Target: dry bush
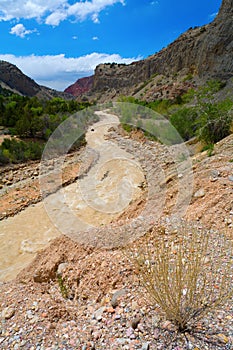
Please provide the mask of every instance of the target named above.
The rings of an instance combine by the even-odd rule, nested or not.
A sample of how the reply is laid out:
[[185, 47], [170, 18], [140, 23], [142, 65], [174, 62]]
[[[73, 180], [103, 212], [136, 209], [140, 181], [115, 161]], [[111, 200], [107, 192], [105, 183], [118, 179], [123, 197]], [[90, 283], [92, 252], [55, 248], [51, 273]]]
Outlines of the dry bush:
[[192, 329], [198, 320], [219, 306], [224, 304], [227, 300], [233, 296], [232, 277], [233, 273], [232, 242], [224, 235], [214, 232], [199, 229], [193, 226], [181, 225], [178, 229], [169, 233], [163, 228], [158, 229], [149, 234], [139, 243], [130, 248], [127, 248], [127, 254], [135, 266], [139, 275], [140, 280], [154, 303], [159, 306], [165, 314], [166, 318], [174, 324], [180, 332], [185, 332]]

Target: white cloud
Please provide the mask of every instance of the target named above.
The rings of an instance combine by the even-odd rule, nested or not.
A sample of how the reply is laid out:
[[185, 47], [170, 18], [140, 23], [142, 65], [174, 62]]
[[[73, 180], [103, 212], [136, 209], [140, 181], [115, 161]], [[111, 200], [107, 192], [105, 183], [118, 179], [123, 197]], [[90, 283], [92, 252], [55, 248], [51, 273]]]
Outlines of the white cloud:
[[38, 19], [45, 15], [48, 12], [52, 13], [66, 4], [68, 0], [10, 0], [4, 1], [6, 0], [0, 0], [0, 9], [1, 7], [0, 16], [0, 20], [5, 20], [20, 19], [22, 18], [27, 19], [36, 18]]
[[22, 38], [26, 37], [25, 36], [37, 31], [36, 29], [31, 30], [27, 30], [24, 26], [23, 24], [19, 24], [15, 25], [15, 26], [11, 28], [10, 33], [11, 34], [18, 36]]
[[45, 23], [49, 25], [56, 26], [58, 26], [59, 25], [61, 21], [65, 20], [67, 17], [67, 15], [65, 11], [56, 11], [54, 12], [46, 18]]
[[95, 36], [91, 38], [93, 39], [91, 40], [96, 41], [100, 39], [96, 36]]
[[115, 62], [118, 63], [124, 63], [128, 64], [141, 58], [142, 57], [134, 58], [123, 58], [118, 54], [94, 53], [96, 52], [87, 55], [75, 58], [68, 58], [63, 54], [52, 56], [53, 55], [37, 56], [33, 55], [27, 56], [19, 56], [19, 57], [9, 54], [0, 55], [0, 59], [13, 63], [27, 75], [32, 78], [38, 83], [58, 90], [63, 90], [67, 87], [75, 82], [79, 78], [86, 76], [92, 75], [96, 66], [101, 63]]
[[95, 12], [92, 16], [92, 21], [97, 24], [100, 23], [98, 16], [97, 12], [96, 14]]
[[0, 21], [6, 21], [14, 19], [20, 20], [21, 19], [30, 19], [35, 18], [39, 21], [41, 21], [49, 25], [58, 26], [60, 22], [65, 20], [71, 17], [75, 17], [76, 20], [80, 21], [84, 20], [89, 17], [91, 17], [94, 23], [99, 23], [99, 13], [105, 9], [106, 7], [111, 6], [117, 3], [124, 5], [124, 0], [100, 0], [72, 1], [72, 3], [68, 0], [0, 0]]

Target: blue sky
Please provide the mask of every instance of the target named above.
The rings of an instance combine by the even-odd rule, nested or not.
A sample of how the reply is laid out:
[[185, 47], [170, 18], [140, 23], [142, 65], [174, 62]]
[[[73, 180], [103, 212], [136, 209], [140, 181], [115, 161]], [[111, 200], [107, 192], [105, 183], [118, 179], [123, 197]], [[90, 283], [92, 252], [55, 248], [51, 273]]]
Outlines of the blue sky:
[[107, 62], [123, 62], [127, 63], [147, 57], [165, 47], [190, 27], [206, 24], [213, 20], [217, 13], [221, 4], [221, 0], [190, 0], [189, 2], [182, 0], [82, 0], [0, 0], [0, 31], [1, 39], [0, 58], [15, 64], [26, 74], [40, 84], [62, 91], [79, 78], [93, 74], [94, 69], [97, 64]]

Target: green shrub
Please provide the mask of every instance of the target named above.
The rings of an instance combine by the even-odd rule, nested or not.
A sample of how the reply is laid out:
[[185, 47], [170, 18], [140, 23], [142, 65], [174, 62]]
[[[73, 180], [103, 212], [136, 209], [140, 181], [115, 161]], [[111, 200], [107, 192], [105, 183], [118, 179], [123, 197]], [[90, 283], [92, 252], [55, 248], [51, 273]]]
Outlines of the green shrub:
[[121, 124], [123, 129], [127, 132], [129, 133], [133, 130], [133, 126], [132, 126], [128, 124], [123, 123]]
[[191, 88], [182, 98], [185, 103], [191, 102], [194, 106], [190, 107], [183, 107], [172, 114], [170, 119], [172, 123], [177, 129], [181, 136], [186, 140], [195, 135], [202, 141], [204, 141], [207, 145], [216, 143], [230, 134], [233, 120], [233, 113], [232, 109], [233, 105], [233, 101], [229, 99], [219, 102], [214, 101], [216, 93], [224, 87], [224, 83], [212, 80], [195, 90]]
[[198, 134], [199, 139], [207, 143], [208, 144], [212, 144], [217, 142], [229, 135], [231, 132], [231, 127], [233, 120], [233, 115], [231, 107], [233, 105], [229, 102], [224, 100], [224, 102], [212, 104], [210, 103], [206, 103], [202, 105], [199, 111], [199, 117], [197, 121], [199, 125]]
[[68, 289], [63, 278], [61, 277], [63, 276], [58, 275], [57, 278], [58, 284], [62, 297], [66, 299], [68, 298]]
[[[179, 96], [173, 101], [167, 99], [150, 102], [141, 101], [132, 97], [122, 96], [119, 101], [122, 102], [130, 102], [121, 105], [116, 112], [121, 115], [121, 123], [126, 124], [132, 124], [133, 115], [137, 115], [140, 119], [148, 119], [149, 115], [149, 111], [144, 109], [141, 107], [146, 107], [158, 113], [167, 117], [178, 132], [182, 139], [186, 141], [195, 136], [196, 136], [207, 144], [214, 144], [230, 134], [233, 122], [233, 101], [229, 99], [220, 102], [216, 102], [215, 99], [216, 93], [220, 91], [225, 85], [225, 83], [217, 80], [212, 80], [197, 89], [190, 89], [186, 94]], [[171, 140], [175, 138], [168, 135], [167, 139]], [[132, 104], [138, 106], [138, 108], [132, 106]], [[189, 105], [184, 106], [187, 102]], [[153, 115], [149, 116], [153, 119]]]
[[0, 165], [3, 165], [9, 163], [9, 159], [7, 154], [5, 154], [4, 149], [3, 151], [0, 147]]
[[197, 129], [195, 123], [196, 123], [197, 115], [196, 109], [192, 107], [183, 107], [171, 115], [170, 120], [170, 121], [179, 133], [180, 135], [185, 141], [188, 140], [194, 136], [195, 136], [196, 130]]
[[0, 155], [1, 153], [0, 160], [1, 164], [8, 163], [17, 163], [29, 160], [35, 160], [40, 159], [42, 154], [43, 148], [44, 147], [37, 142], [29, 142], [19, 141], [15, 139], [4, 139], [4, 140], [0, 147]]

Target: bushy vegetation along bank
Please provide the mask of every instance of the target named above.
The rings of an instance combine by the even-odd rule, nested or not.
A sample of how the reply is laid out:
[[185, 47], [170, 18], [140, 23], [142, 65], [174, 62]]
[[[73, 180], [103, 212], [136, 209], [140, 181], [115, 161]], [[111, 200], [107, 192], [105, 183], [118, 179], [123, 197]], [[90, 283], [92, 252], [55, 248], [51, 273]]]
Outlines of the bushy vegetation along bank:
[[[176, 129], [180, 135], [182, 139], [186, 141], [196, 136], [207, 145], [212, 145], [230, 134], [233, 121], [233, 99], [228, 99], [217, 101], [215, 100], [216, 93], [222, 89], [223, 85], [220, 81], [209, 81], [207, 84], [197, 89], [191, 89], [185, 94], [173, 100], [157, 100], [153, 102], [149, 102], [141, 101], [132, 97], [121, 97], [120, 102], [129, 102], [138, 104], [138, 105], [147, 107], [167, 118]], [[132, 121], [132, 116], [123, 107], [122, 122], [127, 129], [126, 124], [130, 125]], [[139, 121], [137, 127], [141, 127], [140, 122]], [[143, 119], [145, 116], [141, 116]]]
[[[21, 139], [5, 139], [0, 147], [0, 164], [6, 164], [11, 162], [15, 163], [30, 160], [40, 159], [43, 150], [43, 146], [57, 126], [67, 118], [76, 112], [84, 109], [90, 105], [87, 101], [82, 103], [72, 100], [67, 101], [57, 97], [47, 101], [42, 101], [35, 97], [31, 98], [10, 93], [7, 90], [1, 89], [0, 100], [0, 126], [5, 127], [12, 136], [16, 136]], [[83, 137], [78, 145], [83, 143]]]

